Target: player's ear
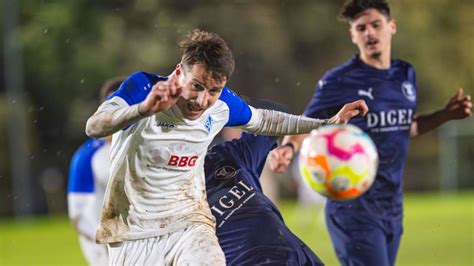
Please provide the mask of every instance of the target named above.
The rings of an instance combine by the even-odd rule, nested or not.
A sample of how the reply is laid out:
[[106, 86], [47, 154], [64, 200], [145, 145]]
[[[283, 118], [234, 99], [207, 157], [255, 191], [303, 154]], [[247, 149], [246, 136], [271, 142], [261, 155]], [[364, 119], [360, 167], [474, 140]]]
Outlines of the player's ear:
[[352, 43], [357, 45], [356, 38], [354, 32], [355, 30], [353, 25], [351, 21], [350, 20], [348, 24], [349, 24], [348, 30], [351, 38]]
[[185, 69], [183, 64], [182, 63], [178, 63], [176, 66], [175, 70], [174, 72], [176, 77], [178, 78], [179, 84], [183, 84], [184, 80]]
[[354, 29], [353, 31], [352, 26], [350, 26], [348, 30], [349, 31], [352, 43], [357, 45], [357, 43], [354, 33]]
[[396, 34], [397, 28], [396, 20], [395, 19], [391, 19], [389, 22], [390, 28], [391, 26], [392, 35], [395, 34]]
[[175, 72], [178, 77], [182, 74], [183, 70], [183, 65], [180, 63], [179, 63], [176, 65]]

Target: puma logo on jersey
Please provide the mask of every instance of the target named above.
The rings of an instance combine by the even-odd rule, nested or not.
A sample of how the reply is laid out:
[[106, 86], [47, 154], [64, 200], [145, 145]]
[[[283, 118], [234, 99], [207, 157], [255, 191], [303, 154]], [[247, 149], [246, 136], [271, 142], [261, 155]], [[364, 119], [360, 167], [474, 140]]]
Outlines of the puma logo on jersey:
[[362, 90], [358, 90], [358, 95], [361, 96], [365, 96], [372, 100], [374, 100], [374, 98], [372, 94], [372, 87], [371, 87], [366, 91]]

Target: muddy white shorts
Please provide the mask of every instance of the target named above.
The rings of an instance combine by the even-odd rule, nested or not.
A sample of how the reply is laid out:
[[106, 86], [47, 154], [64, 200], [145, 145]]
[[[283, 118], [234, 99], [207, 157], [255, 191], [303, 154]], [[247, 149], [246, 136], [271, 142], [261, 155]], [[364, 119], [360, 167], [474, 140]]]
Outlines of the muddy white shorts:
[[125, 241], [118, 245], [109, 245], [109, 265], [184, 265], [225, 265], [225, 256], [219, 244], [215, 233], [215, 229], [209, 225], [203, 224], [195, 224], [176, 232], [156, 237], [129, 241]]

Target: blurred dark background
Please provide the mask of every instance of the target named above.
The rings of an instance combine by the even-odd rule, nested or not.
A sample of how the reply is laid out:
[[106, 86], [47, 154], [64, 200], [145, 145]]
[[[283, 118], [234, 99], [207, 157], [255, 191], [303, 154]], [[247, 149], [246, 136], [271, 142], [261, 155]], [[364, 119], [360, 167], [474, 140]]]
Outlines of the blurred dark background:
[[[233, 51], [236, 61], [236, 70], [228, 85], [233, 89], [248, 96], [272, 99], [288, 105], [291, 113], [302, 113], [314, 90], [315, 85], [324, 72], [345, 61], [357, 51], [350, 41], [347, 25], [335, 19], [342, 0], [197, 1], [173, 0], [100, 1], [84, 0], [3, 0], [0, 6], [2, 16], [0, 33], [2, 37], [0, 61], [0, 216], [21, 215], [32, 213], [60, 213], [66, 211], [66, 190], [69, 162], [74, 151], [86, 138], [84, 133], [85, 121], [97, 108], [98, 91], [103, 81], [111, 77], [144, 71], [168, 75], [179, 61], [181, 53], [176, 44], [189, 31], [195, 28], [216, 32], [225, 39]], [[412, 63], [417, 70], [419, 112], [428, 112], [443, 106], [459, 85], [472, 95], [474, 83], [474, 3], [470, 0], [400, 0], [391, 2], [393, 17], [398, 21], [398, 33], [394, 36], [393, 55]], [[413, 141], [405, 174], [405, 189], [419, 191], [433, 190], [452, 191], [473, 187], [474, 130], [473, 119], [469, 118], [459, 123], [449, 123], [438, 130]], [[20, 181], [14, 182], [13, 176], [23, 175]], [[10, 5], [15, 1], [17, 8]]]

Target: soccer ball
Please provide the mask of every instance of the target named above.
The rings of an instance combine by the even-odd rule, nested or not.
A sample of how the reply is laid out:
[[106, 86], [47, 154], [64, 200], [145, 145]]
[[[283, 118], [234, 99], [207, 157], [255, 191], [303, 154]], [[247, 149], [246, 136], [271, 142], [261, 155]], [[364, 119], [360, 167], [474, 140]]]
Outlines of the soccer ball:
[[340, 201], [349, 200], [358, 197], [368, 190], [374, 181], [378, 166], [378, 156], [375, 144], [368, 135], [356, 126], [348, 124], [339, 124], [337, 125], [328, 125], [312, 131], [310, 135], [304, 139], [300, 152], [299, 159], [299, 167], [301, 175], [307, 185], [313, 190], [331, 199]]

